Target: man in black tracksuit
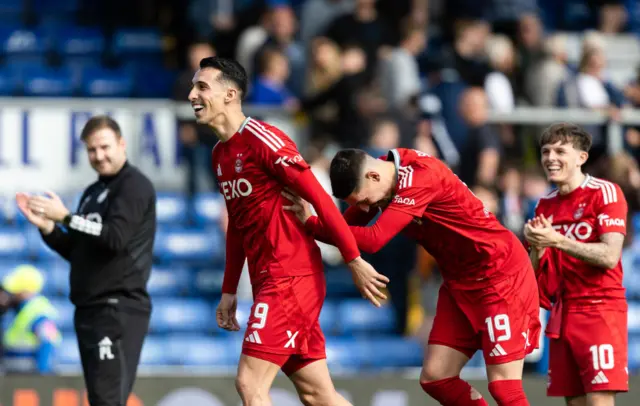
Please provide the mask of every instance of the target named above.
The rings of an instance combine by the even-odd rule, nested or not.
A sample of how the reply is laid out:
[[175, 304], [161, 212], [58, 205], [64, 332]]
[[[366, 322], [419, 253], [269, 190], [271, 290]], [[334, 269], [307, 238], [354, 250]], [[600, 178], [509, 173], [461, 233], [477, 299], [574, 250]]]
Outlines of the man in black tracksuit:
[[75, 213], [70, 213], [54, 192], [45, 196], [31, 196], [21, 193], [17, 195], [18, 206], [31, 223], [39, 227], [44, 242], [70, 263], [71, 300], [76, 307], [74, 321], [90, 406], [124, 406], [133, 386], [144, 338], [147, 334], [151, 310], [151, 302], [146, 287], [150, 274], [156, 226], [156, 193], [149, 179], [127, 161], [125, 143], [117, 123], [107, 116], [97, 116], [88, 121], [80, 137], [85, 144], [91, 164], [99, 175], [99, 179], [85, 190]]

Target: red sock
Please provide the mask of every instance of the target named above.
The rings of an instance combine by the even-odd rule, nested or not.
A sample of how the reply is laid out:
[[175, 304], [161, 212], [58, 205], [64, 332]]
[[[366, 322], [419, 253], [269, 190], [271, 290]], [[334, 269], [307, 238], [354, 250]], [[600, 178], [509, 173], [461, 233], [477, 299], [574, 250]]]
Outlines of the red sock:
[[530, 406], [523, 389], [521, 380], [500, 380], [489, 383], [489, 391], [499, 406]]
[[420, 383], [424, 391], [433, 398], [445, 406], [488, 406], [488, 403], [482, 398], [481, 394], [474, 389], [465, 381], [464, 381], [458, 376], [431, 382], [422, 382]]

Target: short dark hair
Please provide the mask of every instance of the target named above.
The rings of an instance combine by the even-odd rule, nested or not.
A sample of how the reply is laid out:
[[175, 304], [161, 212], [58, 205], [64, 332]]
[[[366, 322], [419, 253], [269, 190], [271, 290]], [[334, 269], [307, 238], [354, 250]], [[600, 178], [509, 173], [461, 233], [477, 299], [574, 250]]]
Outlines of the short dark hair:
[[333, 194], [336, 198], [344, 200], [350, 195], [359, 189], [363, 168], [368, 155], [365, 151], [358, 149], [346, 149], [338, 152], [332, 160], [330, 167], [330, 178]]
[[200, 62], [200, 69], [209, 68], [218, 70], [222, 73], [218, 77], [218, 82], [230, 82], [235, 85], [240, 92], [240, 98], [243, 99], [246, 93], [248, 80], [246, 71], [240, 63], [233, 59], [212, 56], [212, 57], [203, 58]]
[[97, 115], [99, 116], [94, 116], [88, 120], [82, 130], [80, 138], [82, 141], [86, 141], [88, 137], [97, 131], [104, 128], [109, 128], [116, 134], [117, 138], [121, 138], [121, 130], [119, 124], [112, 118], [106, 115]]
[[539, 143], [540, 147], [549, 144], [554, 144], [560, 141], [562, 144], [569, 143], [576, 149], [587, 152], [591, 149], [592, 143], [592, 137], [589, 133], [579, 126], [571, 123], [557, 123], [550, 126], [544, 130], [540, 138]]

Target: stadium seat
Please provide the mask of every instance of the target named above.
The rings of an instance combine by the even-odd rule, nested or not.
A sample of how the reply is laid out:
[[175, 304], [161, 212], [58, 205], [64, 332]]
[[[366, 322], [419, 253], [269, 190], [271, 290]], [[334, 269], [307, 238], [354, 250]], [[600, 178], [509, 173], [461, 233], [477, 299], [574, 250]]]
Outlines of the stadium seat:
[[361, 297], [357, 288], [354, 284], [351, 273], [346, 267], [332, 267], [326, 266], [327, 296], [332, 298], [345, 297]]
[[41, 31], [19, 26], [0, 26], [0, 50], [7, 58], [11, 57], [15, 61], [28, 61], [32, 57], [39, 57], [43, 55], [51, 49], [51, 42]]
[[214, 319], [213, 306], [208, 302], [204, 300], [194, 299], [167, 299], [154, 299], [153, 309], [150, 324], [150, 330], [156, 332], [202, 332], [213, 328], [212, 323]]
[[28, 241], [25, 233], [18, 229], [14, 228], [8, 228], [0, 228], [0, 258], [22, 259], [29, 256], [29, 250]]
[[357, 344], [365, 349], [368, 354], [385, 354], [381, 356], [369, 356], [366, 361], [366, 365], [374, 368], [397, 367], [418, 367], [422, 365], [423, 357], [423, 348], [421, 343], [414, 339], [407, 339], [399, 337], [392, 337], [388, 338], [379, 338], [368, 340]]
[[83, 96], [96, 97], [131, 97], [133, 89], [133, 79], [131, 75], [124, 70], [111, 70], [107, 69], [90, 67], [84, 71], [81, 83], [81, 92]]
[[74, 91], [72, 72], [64, 68], [52, 68], [42, 67], [37, 69], [31, 69], [24, 72], [23, 81], [23, 91], [26, 96], [55, 97], [69, 97], [73, 95]]
[[633, 301], [628, 303], [628, 330], [629, 334], [640, 334], [640, 302], [636, 301]]
[[158, 193], [157, 196], [156, 213], [158, 224], [184, 224], [188, 218], [188, 206], [186, 197], [182, 194], [170, 193]]
[[154, 28], [123, 28], [116, 30], [113, 36], [112, 51], [114, 55], [124, 61], [130, 62], [137, 61], [158, 64], [162, 62], [163, 44], [163, 39], [159, 30]]
[[393, 332], [395, 325], [395, 316], [391, 307], [388, 304], [380, 308], [375, 307], [367, 301], [360, 299], [348, 299], [340, 303], [338, 308], [339, 328], [340, 333], [344, 335], [352, 334], [365, 333], [369, 334], [374, 333], [379, 333], [383, 334]]
[[190, 292], [190, 279], [191, 275], [189, 269], [172, 267], [170, 268], [165, 268], [153, 267], [147, 286], [148, 291], [152, 297], [159, 296], [176, 296], [185, 295]]
[[194, 279], [194, 285], [197, 293], [203, 296], [207, 296], [220, 295], [222, 292], [222, 285], [224, 274], [224, 269], [199, 269], [195, 272]]
[[104, 36], [100, 29], [91, 27], [64, 27], [56, 33], [55, 48], [62, 58], [67, 61], [77, 58], [99, 58], [105, 50], [105, 41]]
[[219, 230], [215, 229], [210, 229], [198, 230], [185, 228], [183, 229], [159, 229], [156, 235], [155, 250], [155, 255], [164, 262], [189, 261], [195, 263], [208, 263], [220, 261], [223, 255], [224, 245]]
[[336, 303], [330, 302], [325, 302], [322, 309], [319, 319], [321, 327], [325, 335], [334, 335], [337, 333], [338, 321], [338, 307]]
[[223, 210], [224, 210], [224, 202], [221, 195], [218, 193], [202, 193], [195, 196], [194, 203], [195, 217], [194, 219], [196, 223], [201, 225], [214, 224], [218, 224]]
[[31, 257], [37, 258], [40, 260], [57, 260], [62, 258], [59, 254], [47, 246], [43, 240], [38, 230], [34, 227], [28, 227], [25, 232], [28, 240], [29, 246], [29, 253]]
[[167, 343], [169, 362], [174, 365], [193, 366], [228, 367], [235, 367], [237, 364], [237, 355], [234, 347], [227, 338], [215, 338], [198, 335], [192, 336], [170, 336], [166, 339]]
[[326, 341], [326, 348], [327, 362], [330, 369], [356, 369], [364, 366], [367, 358], [372, 356], [366, 352], [366, 349], [361, 346], [359, 340], [348, 338], [334, 338], [328, 337]]
[[4, 24], [9, 24], [17, 22], [15, 21], [20, 21], [24, 12], [24, 4], [23, 0], [0, 0], [0, 22]]
[[145, 339], [140, 356], [140, 365], [169, 365], [169, 356], [167, 343], [164, 337], [152, 336], [145, 337]]
[[136, 63], [124, 64], [127, 69], [131, 70], [134, 78], [134, 96], [141, 98], [170, 98], [173, 94], [173, 87], [177, 78], [177, 72], [166, 69], [156, 64]]
[[62, 332], [74, 332], [74, 320], [75, 308], [71, 302], [67, 299], [59, 298], [50, 298], [49, 299], [54, 308], [57, 310], [58, 315], [57, 320], [57, 324], [59, 328]]
[[56, 352], [56, 356], [58, 364], [67, 365], [81, 365], [80, 356], [77, 340], [75, 334], [64, 334], [61, 343]]
[[15, 73], [9, 69], [5, 68], [0, 68], [0, 96], [11, 96], [16, 94], [18, 90], [17, 82], [18, 80]]

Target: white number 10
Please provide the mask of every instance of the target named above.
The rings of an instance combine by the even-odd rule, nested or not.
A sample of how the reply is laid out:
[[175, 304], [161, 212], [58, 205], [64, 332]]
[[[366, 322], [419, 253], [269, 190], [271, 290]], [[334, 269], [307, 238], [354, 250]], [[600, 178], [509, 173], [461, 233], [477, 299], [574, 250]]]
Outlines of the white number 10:
[[[488, 317], [485, 319], [485, 323], [487, 326], [487, 331], [491, 342], [498, 342], [510, 340], [511, 336], [510, 325], [508, 315], [504, 314], [499, 314], [494, 317]], [[501, 332], [502, 334], [496, 338], [495, 331]]]
[[600, 370], [598, 369], [607, 370], [614, 368], [614, 355], [613, 346], [610, 344], [603, 344], [601, 345], [595, 345], [591, 346], [589, 350], [592, 354], [592, 358], [593, 362], [594, 370]]
[[266, 324], [266, 320], [268, 312], [268, 305], [265, 303], [257, 303], [254, 312], [254, 317], [258, 319], [258, 322], [252, 323], [251, 327], [256, 329], [260, 329], [264, 328]]

